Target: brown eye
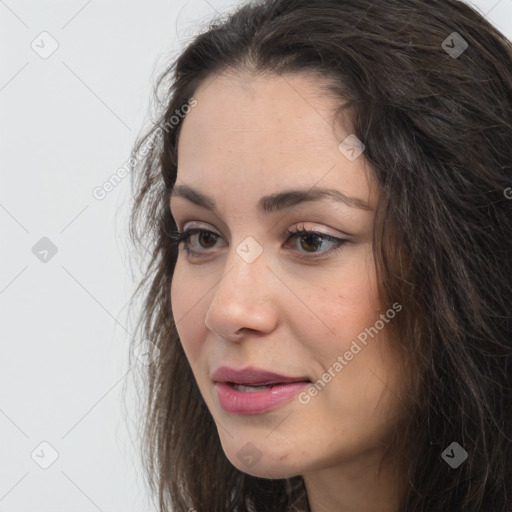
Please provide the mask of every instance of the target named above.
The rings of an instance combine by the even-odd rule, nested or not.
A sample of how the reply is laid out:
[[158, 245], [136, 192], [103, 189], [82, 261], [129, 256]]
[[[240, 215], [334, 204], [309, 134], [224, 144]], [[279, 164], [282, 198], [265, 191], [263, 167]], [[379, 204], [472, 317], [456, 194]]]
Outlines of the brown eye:
[[306, 243], [301, 243], [302, 247], [308, 250], [308, 246], [314, 251], [321, 247], [323, 241], [324, 241], [322, 237], [318, 235], [313, 233], [314, 234], [310, 234], [302, 235], [301, 237], [303, 241], [306, 241]]
[[[311, 260], [324, 257], [342, 249], [348, 240], [339, 238], [323, 233], [315, 231], [302, 229], [294, 231], [288, 230], [288, 236], [286, 242], [297, 239], [301, 239], [300, 248], [304, 250], [297, 249], [299, 259]], [[221, 236], [211, 231], [199, 228], [191, 228], [181, 233], [176, 231], [170, 235], [173, 244], [178, 246], [183, 242], [188, 256], [206, 256], [210, 249], [214, 248], [217, 241]], [[191, 248], [190, 240], [194, 235], [199, 235], [197, 249]], [[332, 243], [332, 247], [322, 251], [317, 250], [326, 242]]]
[[[335, 237], [320, 232], [303, 229], [298, 230], [288, 230], [289, 237], [287, 241], [295, 239], [301, 239], [306, 241], [305, 243], [301, 242], [300, 246], [306, 250], [306, 255], [303, 253], [299, 255], [299, 258], [312, 259], [325, 256], [341, 249], [348, 240]], [[314, 250], [322, 246], [325, 241], [330, 242], [335, 245], [329, 249], [319, 252]], [[308, 257], [307, 253], [313, 254]], [[308, 250], [313, 248], [313, 251]]]
[[173, 240], [172, 244], [178, 246], [182, 243], [184, 243], [184, 246], [188, 254], [197, 252], [190, 248], [190, 239], [197, 234], [199, 237], [199, 247], [205, 249], [209, 249], [213, 247], [216, 241], [220, 236], [208, 230], [197, 228], [192, 228], [187, 230], [182, 233], [178, 232], [173, 232], [169, 237]]
[[[201, 240], [200, 245], [205, 248], [210, 248], [214, 245], [216, 240], [218, 237], [214, 233], [207, 231], [202, 230], [196, 234], [199, 234], [198, 240]], [[202, 242], [205, 242], [205, 245], [202, 244]], [[211, 246], [208, 244], [212, 244]]]

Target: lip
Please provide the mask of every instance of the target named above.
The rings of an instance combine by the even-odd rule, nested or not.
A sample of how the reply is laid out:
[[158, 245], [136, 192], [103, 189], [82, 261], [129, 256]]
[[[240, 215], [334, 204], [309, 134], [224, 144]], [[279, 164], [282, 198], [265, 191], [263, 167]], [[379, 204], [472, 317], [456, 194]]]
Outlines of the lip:
[[226, 366], [220, 366], [213, 374], [211, 379], [215, 382], [227, 382], [244, 385], [266, 384], [266, 385], [310, 381], [310, 380], [307, 376], [293, 377], [281, 375], [276, 373], [250, 366], [244, 368], [239, 370]]
[[[262, 414], [270, 411], [289, 401], [303, 389], [312, 383], [307, 377], [292, 377], [280, 375], [273, 372], [252, 367], [248, 367], [238, 370], [224, 366], [216, 370], [212, 377], [219, 399], [220, 404], [225, 411], [232, 414], [251, 415]], [[240, 391], [235, 388], [234, 384], [243, 385], [249, 385], [264, 384], [272, 387], [256, 391]]]

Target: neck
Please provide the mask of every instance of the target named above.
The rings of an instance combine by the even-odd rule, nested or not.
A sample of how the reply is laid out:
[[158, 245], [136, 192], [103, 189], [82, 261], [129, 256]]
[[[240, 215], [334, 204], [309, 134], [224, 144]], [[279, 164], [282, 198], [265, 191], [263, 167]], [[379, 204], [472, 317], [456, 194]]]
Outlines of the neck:
[[375, 460], [375, 454], [368, 453], [361, 456], [357, 460], [350, 460], [329, 468], [308, 472], [302, 475], [304, 480], [311, 512], [398, 512], [400, 499], [405, 490], [403, 474], [398, 471], [396, 463], [383, 465], [379, 475], [379, 464]]

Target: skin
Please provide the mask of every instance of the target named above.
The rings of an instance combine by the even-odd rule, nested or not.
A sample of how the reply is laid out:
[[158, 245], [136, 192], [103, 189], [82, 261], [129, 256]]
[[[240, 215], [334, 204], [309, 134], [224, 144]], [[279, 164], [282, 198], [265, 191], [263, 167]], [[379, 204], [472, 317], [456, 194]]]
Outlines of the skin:
[[[394, 466], [385, 466], [379, 477], [377, 471], [385, 443], [401, 410], [400, 387], [402, 380], [385, 326], [348, 362], [306, 405], [295, 398], [260, 416], [229, 414], [222, 408], [210, 376], [221, 364], [239, 368], [251, 365], [289, 376], [307, 376], [314, 383], [345, 354], [361, 332], [372, 326], [391, 305], [380, 304], [372, 250], [372, 234], [377, 196], [364, 155], [351, 162], [337, 147], [351, 133], [330, 121], [339, 102], [319, 88], [319, 79], [305, 74], [279, 76], [224, 73], [202, 84], [194, 95], [198, 103], [185, 118], [179, 140], [178, 185], [186, 184], [214, 198], [220, 208], [217, 215], [180, 197], [171, 197], [170, 206], [179, 231], [197, 226], [215, 233], [219, 238], [190, 237], [191, 248], [203, 255], [189, 257], [181, 244], [171, 289], [171, 297], [178, 334], [203, 397], [213, 417], [226, 458], [241, 471], [263, 478], [281, 478], [303, 475], [312, 512], [336, 511], [345, 512], [396, 512], [402, 479]], [[256, 205], [261, 196], [295, 188], [331, 187], [369, 203], [370, 212], [327, 200], [300, 205], [268, 217], [257, 212]], [[288, 242], [286, 230], [303, 227], [349, 240], [339, 252], [325, 254], [334, 243], [298, 237]], [[265, 250], [250, 265], [235, 250], [249, 235]], [[250, 468], [236, 455], [250, 441], [261, 457]]]

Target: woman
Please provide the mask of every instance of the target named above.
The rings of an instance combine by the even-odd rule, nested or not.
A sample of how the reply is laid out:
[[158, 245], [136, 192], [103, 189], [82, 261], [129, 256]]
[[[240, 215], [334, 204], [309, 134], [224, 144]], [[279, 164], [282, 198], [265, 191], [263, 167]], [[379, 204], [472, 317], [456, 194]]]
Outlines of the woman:
[[135, 197], [131, 221], [132, 238], [153, 256], [137, 292], [149, 285], [139, 326], [149, 350], [147, 409], [143, 425], [147, 475], [161, 510], [212, 512], [276, 511], [403, 512], [504, 512], [512, 510], [512, 314], [512, 203], [507, 192], [512, 184], [512, 51], [510, 42], [473, 8], [456, 0], [270, 0], [242, 7], [198, 36], [163, 74], [158, 84], [166, 83], [164, 107], [151, 130], [137, 141], [132, 157]]

